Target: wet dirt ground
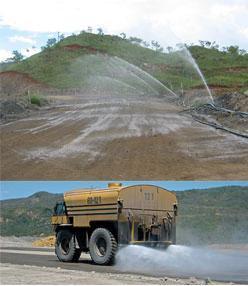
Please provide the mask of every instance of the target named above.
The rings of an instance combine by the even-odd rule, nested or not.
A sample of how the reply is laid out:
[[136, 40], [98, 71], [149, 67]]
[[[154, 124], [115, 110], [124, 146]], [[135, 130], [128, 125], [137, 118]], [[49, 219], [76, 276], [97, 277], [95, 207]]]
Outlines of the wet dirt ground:
[[54, 252], [54, 247], [33, 247], [31, 243], [35, 238], [31, 237], [0, 237], [0, 252], [1, 256], [0, 271], [0, 279], [2, 284], [45, 284], [49, 283], [58, 284], [165, 284], [174, 285], [185, 284], [190, 285], [195, 284], [199, 285], [214, 284], [247, 284], [247, 244], [213, 245], [197, 248], [177, 245], [166, 251], [166, 252], [149, 248], [129, 246], [118, 251], [117, 256], [116, 264], [112, 266], [95, 265], [91, 260], [89, 254], [82, 253], [78, 263], [63, 263], [58, 260]]
[[1, 179], [18, 180], [46, 179], [79, 180], [150, 180], [188, 180], [192, 179], [207, 180], [247, 179], [248, 159], [248, 140], [213, 128], [194, 121], [190, 115], [179, 112], [183, 109], [169, 98], [164, 97], [132, 96], [123, 98], [116, 96], [76, 96], [61, 97], [57, 96], [53, 107], [39, 110], [29, 117], [6, 123], [1, 124]]

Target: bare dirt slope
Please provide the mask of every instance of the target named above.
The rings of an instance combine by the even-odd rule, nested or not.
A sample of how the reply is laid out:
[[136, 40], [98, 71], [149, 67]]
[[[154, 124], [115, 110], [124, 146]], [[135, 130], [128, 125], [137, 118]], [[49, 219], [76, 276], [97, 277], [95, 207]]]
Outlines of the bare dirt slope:
[[3, 71], [5, 72], [0, 72], [0, 94], [4, 94], [8, 96], [15, 94], [16, 95], [22, 94], [28, 91], [35, 90], [43, 89], [47, 86], [46, 85], [41, 83], [25, 73], [14, 71]]
[[112, 179], [141, 180], [162, 180], [195, 179], [201, 180], [228, 179], [247, 179], [248, 159], [248, 142], [246, 138], [241, 138], [199, 123], [195, 122], [189, 114], [181, 113], [182, 107], [165, 97], [133, 96], [123, 98], [119, 96], [76, 96], [63, 98], [63, 104], [59, 104], [52, 109], [40, 111], [30, 117], [7, 123], [1, 125], [1, 179], [67, 179], [108, 180]]

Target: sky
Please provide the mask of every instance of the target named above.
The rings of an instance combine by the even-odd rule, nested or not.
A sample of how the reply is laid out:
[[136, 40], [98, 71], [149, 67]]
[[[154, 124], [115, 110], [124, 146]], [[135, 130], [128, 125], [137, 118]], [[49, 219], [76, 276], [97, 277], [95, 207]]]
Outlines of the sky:
[[[109, 181], [2, 181], [0, 184], [0, 200], [16, 198], [26, 197], [31, 195], [37, 192], [44, 191], [52, 193], [61, 193], [75, 189], [86, 188], [105, 188]], [[139, 184], [147, 184], [156, 185], [164, 188], [170, 190], [179, 191], [193, 189], [202, 189], [211, 187], [232, 186], [248, 186], [248, 181], [122, 181], [121, 183], [125, 186]]]
[[97, 28], [101, 27], [105, 34], [118, 34], [125, 32], [128, 36], [137, 36], [147, 41], [156, 40], [164, 47], [178, 43], [196, 43], [200, 40], [216, 41], [221, 46], [237, 45], [243, 49], [248, 49], [248, 0], [124, 0], [35, 0], [0, 0], [0, 62], [10, 57], [13, 50], [17, 50], [28, 56], [40, 51], [40, 46], [45, 45], [48, 38], [56, 36], [58, 32], [63, 33], [67, 36], [85, 30], [89, 27], [93, 27], [93, 32], [97, 32]]

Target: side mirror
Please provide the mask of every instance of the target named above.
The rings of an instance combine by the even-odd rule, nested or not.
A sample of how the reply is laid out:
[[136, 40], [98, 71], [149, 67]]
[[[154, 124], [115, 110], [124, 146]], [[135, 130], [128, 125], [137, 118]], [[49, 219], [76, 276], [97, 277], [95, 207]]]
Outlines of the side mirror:
[[62, 215], [66, 214], [66, 210], [65, 203], [63, 202], [57, 202], [54, 208], [54, 215]]

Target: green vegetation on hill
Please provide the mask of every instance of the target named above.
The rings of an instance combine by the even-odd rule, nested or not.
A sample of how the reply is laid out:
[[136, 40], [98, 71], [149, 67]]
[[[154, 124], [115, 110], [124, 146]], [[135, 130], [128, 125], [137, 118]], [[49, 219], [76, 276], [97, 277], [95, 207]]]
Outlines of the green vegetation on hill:
[[[179, 204], [179, 213], [177, 225], [177, 241], [181, 244], [199, 244], [222, 243], [248, 243], [248, 187], [229, 186], [231, 187], [224, 187], [201, 190], [195, 190], [176, 192]], [[62, 200], [62, 194], [51, 194], [44, 192], [39, 192], [27, 198], [1, 201], [1, 235], [5, 236], [10, 235], [22, 236], [23, 235], [30, 235], [51, 234], [52, 230], [50, 223], [50, 219], [55, 203]]]
[[51, 233], [50, 217], [52, 214], [54, 205], [57, 201], [61, 201], [63, 198], [62, 194], [52, 194], [45, 192], [39, 192], [27, 198], [15, 199], [1, 201], [1, 235], [7, 235], [26, 236], [39, 235], [43, 233], [46, 234]]
[[[95, 59], [106, 61], [106, 55], [110, 59], [113, 57], [118, 57], [142, 69], [150, 74], [173, 90], [177, 90], [182, 88], [187, 89], [203, 85], [192, 65], [185, 58], [185, 53], [178, 51], [171, 51], [167, 53], [146, 48], [129, 40], [117, 36], [103, 35], [98, 35], [84, 32], [78, 35], [73, 35], [63, 39], [56, 44], [43, 49], [43, 51], [24, 60], [10, 65], [6, 65], [1, 69], [8, 70], [13, 70], [26, 73], [45, 84], [58, 88], [76, 88], [84, 86], [87, 74], [87, 70], [91, 67], [90, 71], [94, 73], [94, 71], [98, 72], [99, 66], [97, 63], [92, 66], [92, 62], [88, 62], [88, 55], [99, 55]], [[216, 85], [223, 85], [230, 88], [243, 89], [248, 86], [248, 54], [241, 55], [241, 54], [222, 52], [216, 49], [197, 46], [189, 46], [190, 51], [205, 75], [209, 84]]]
[[248, 187], [235, 187], [226, 187], [200, 190], [193, 190], [181, 192], [177, 192], [179, 204], [178, 229], [178, 242], [190, 244], [199, 244], [227, 242], [227, 243], [244, 242], [248, 243]]
[[216, 85], [236, 88], [237, 89], [248, 88], [248, 54], [243, 54], [227, 52], [220, 51], [216, 49], [211, 49], [199, 46], [190, 46], [189, 49], [202, 71], [206, 78], [209, 85]]

